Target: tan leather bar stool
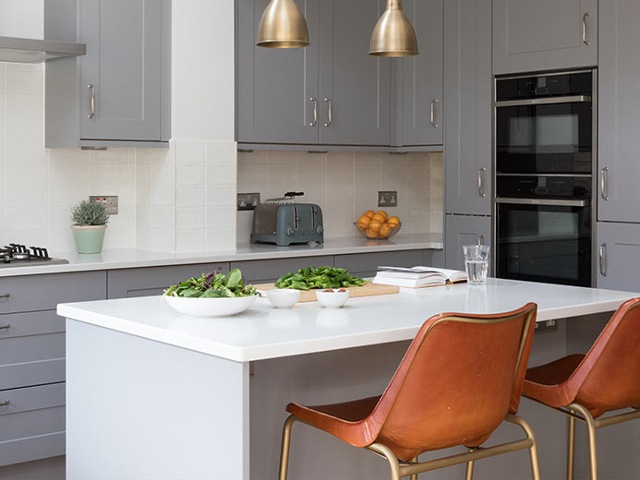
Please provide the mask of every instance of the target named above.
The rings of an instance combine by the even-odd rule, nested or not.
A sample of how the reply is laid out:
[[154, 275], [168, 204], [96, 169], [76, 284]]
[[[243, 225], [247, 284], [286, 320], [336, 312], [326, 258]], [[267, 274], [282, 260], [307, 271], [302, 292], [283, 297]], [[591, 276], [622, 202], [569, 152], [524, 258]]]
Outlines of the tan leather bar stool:
[[[519, 405], [524, 377], [531, 346], [536, 315], [536, 304], [530, 303], [517, 310], [500, 314], [478, 315], [448, 313], [434, 316], [422, 325], [390, 382], [382, 395], [338, 404], [309, 407], [291, 402], [285, 409], [291, 414], [284, 423], [279, 479], [286, 480], [293, 423], [299, 421], [327, 432], [353, 446], [367, 449], [387, 459], [393, 480], [408, 476], [416, 480], [419, 473], [463, 463], [467, 464], [467, 480], [472, 480], [474, 462], [479, 459], [523, 449], [529, 449], [533, 479], [540, 480], [535, 439], [528, 423], [515, 415]], [[491, 446], [482, 445], [504, 420], [520, 426], [524, 431], [524, 438]], [[423, 452], [440, 450], [455, 446], [464, 446], [468, 451], [422, 462], [417, 458]]]
[[[598, 479], [597, 466], [596, 429], [640, 418], [640, 333], [640, 297], [626, 302], [617, 310], [587, 353], [571, 355], [542, 366], [531, 368], [527, 371], [524, 387], [524, 395], [550, 407], [557, 409], [569, 416], [567, 479], [573, 479], [574, 469], [575, 419], [585, 421], [587, 429], [591, 479]], [[603, 417], [605, 413], [625, 409], [623, 412]]]

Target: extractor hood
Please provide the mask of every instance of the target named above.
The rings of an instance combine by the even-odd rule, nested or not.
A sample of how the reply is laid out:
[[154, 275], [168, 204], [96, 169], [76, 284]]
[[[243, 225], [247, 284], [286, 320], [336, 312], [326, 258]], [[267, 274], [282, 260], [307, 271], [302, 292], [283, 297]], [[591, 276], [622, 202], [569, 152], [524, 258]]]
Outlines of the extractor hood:
[[0, 62], [33, 63], [40, 63], [47, 60], [64, 57], [84, 55], [86, 52], [86, 45], [77, 43], [21, 38], [0, 36]]

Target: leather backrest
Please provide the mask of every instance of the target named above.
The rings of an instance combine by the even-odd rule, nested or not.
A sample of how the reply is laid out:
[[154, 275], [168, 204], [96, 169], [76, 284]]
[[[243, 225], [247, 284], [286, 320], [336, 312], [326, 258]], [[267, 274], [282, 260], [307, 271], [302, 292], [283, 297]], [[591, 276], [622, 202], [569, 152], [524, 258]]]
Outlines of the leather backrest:
[[518, 407], [535, 324], [536, 305], [531, 303], [513, 312], [490, 315], [442, 314], [429, 319], [419, 331], [389, 385], [369, 419], [373, 428], [380, 428], [379, 440], [394, 450], [399, 457], [408, 460], [424, 451], [456, 445], [476, 446], [483, 442], [500, 424], [508, 412], [515, 413]]
[[595, 418], [608, 411], [640, 405], [640, 298], [635, 298], [626, 302], [616, 311], [568, 381], [569, 388], [576, 392], [575, 400], [587, 408]]

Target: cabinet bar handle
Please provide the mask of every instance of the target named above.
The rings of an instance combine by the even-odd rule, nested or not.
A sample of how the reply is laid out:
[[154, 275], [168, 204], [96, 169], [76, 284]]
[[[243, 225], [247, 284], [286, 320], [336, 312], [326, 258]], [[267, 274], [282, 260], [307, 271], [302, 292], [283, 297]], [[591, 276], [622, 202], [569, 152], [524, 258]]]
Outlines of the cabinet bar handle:
[[323, 102], [327, 103], [327, 116], [328, 120], [324, 123], [324, 127], [328, 127], [331, 125], [332, 121], [332, 102], [330, 98], [325, 97]]
[[0, 330], [9, 330], [11, 326], [10, 324], [8, 324], [0, 326]]
[[608, 167], [604, 167], [601, 171], [600, 182], [600, 190], [601, 196], [605, 201], [609, 201], [608, 188], [608, 171], [609, 173]]
[[436, 121], [436, 106], [438, 102], [438, 98], [431, 100], [430, 105], [430, 123], [432, 127], [437, 128], [438, 128], [438, 125]]
[[10, 401], [8, 400], [5, 401], [0, 403], [0, 407], [2, 407], [10, 405]]
[[582, 20], [582, 24], [583, 28], [582, 35], [582, 40], [585, 45], [590, 45], [589, 36], [588, 25], [588, 21], [587, 21], [590, 16], [590, 12], [587, 12], [583, 15]]
[[312, 115], [312, 122], [308, 125], [312, 127], [316, 126], [318, 117], [317, 100], [315, 97], [310, 97], [309, 99], [312, 104], [313, 104]]
[[88, 115], [88, 118], [93, 118], [95, 114], [95, 87], [92, 83], [88, 84], [88, 88], [90, 93], [90, 111]]
[[10, 293], [3, 293], [5, 294], [0, 294], [0, 299], [6, 299], [10, 298]]
[[606, 243], [602, 243], [599, 248], [599, 264], [600, 272], [602, 276], [606, 277], [606, 247], [607, 249]]
[[486, 168], [485, 167], [481, 167], [478, 171], [478, 193], [480, 197], [486, 197], [485, 187], [484, 184]]

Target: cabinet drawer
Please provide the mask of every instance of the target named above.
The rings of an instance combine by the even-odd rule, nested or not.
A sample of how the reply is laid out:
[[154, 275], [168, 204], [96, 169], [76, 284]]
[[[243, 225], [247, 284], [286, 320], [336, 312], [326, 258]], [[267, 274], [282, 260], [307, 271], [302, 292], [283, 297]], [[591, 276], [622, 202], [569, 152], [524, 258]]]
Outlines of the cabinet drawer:
[[0, 366], [0, 391], [27, 386], [48, 384], [55, 382], [61, 382], [65, 380], [65, 358], [57, 358], [49, 360], [39, 360], [21, 363], [11, 364]]
[[65, 432], [65, 383], [56, 384], [11, 390], [0, 393], [0, 404], [9, 403], [0, 407], [0, 443], [13, 440], [58, 432]]
[[304, 268], [313, 265], [317, 267], [326, 266], [333, 266], [334, 261], [333, 256], [314, 256], [312, 257], [305, 257], [281, 259], [244, 261], [230, 263], [230, 268], [241, 268], [245, 283], [262, 283], [273, 282], [281, 276], [289, 272], [295, 272], [300, 268]]
[[31, 275], [0, 278], [0, 314], [7, 313], [46, 310], [54, 310], [58, 303], [104, 299], [106, 294], [106, 276], [104, 271], [91, 272], [66, 273], [42, 275]]
[[0, 345], [2, 345], [2, 339], [19, 337], [42, 334], [60, 333], [65, 331], [65, 319], [57, 315], [53, 309], [49, 311], [42, 311], [23, 313], [19, 313], [0, 315]]

